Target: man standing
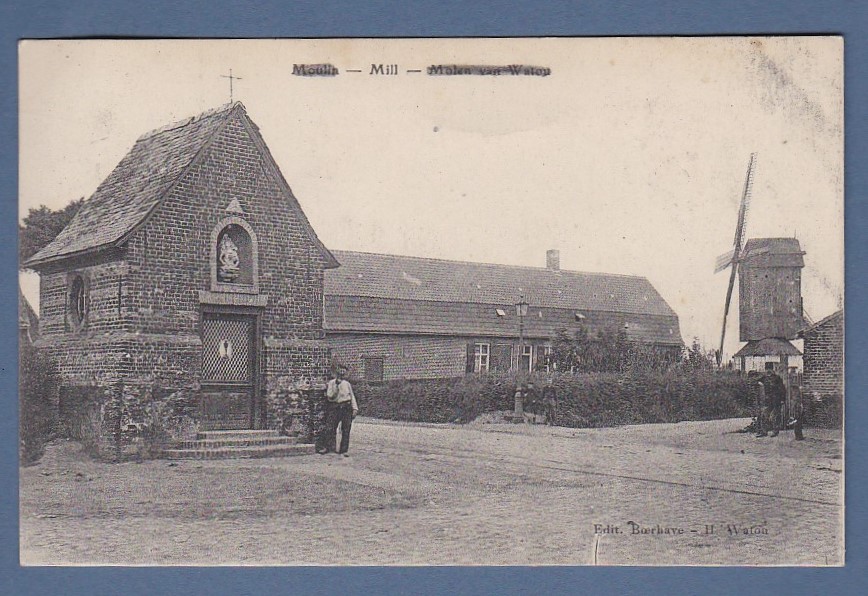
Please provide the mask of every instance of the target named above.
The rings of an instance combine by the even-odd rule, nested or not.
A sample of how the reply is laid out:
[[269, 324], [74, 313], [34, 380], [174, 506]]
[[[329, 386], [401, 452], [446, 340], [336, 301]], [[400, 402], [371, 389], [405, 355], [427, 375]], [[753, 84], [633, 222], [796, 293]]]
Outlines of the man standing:
[[756, 389], [756, 437], [763, 437], [767, 436], [764, 420], [764, 413], [766, 398], [766, 394], [765, 387], [759, 374], [755, 371], [750, 371], [748, 374], [749, 383]]
[[546, 423], [551, 426], [556, 425], [557, 405], [557, 392], [550, 378], [542, 391], [542, 399], [545, 409], [546, 419]]
[[786, 387], [781, 377], [773, 370], [768, 370], [766, 390], [768, 400], [769, 412], [769, 416], [771, 420], [771, 436], [777, 436], [783, 425], [782, 414], [783, 407], [786, 402]]
[[771, 431], [771, 436], [774, 437], [779, 434], [781, 419], [781, 408], [785, 400], [785, 388], [783, 383], [779, 376], [771, 370], [759, 380], [760, 392], [760, 399], [763, 406], [764, 406], [760, 416], [760, 427], [757, 436], [762, 437], [767, 436], [764, 426], [762, 422], [767, 421]]
[[523, 392], [524, 410], [532, 414], [533, 416], [533, 423], [537, 424], [537, 418], [540, 413], [540, 405], [539, 396], [536, 392], [533, 381], [529, 381], [523, 385]]
[[327, 435], [324, 447], [326, 453], [335, 452], [337, 426], [341, 425], [341, 440], [338, 452], [348, 458], [348, 451], [352, 421], [358, 412], [358, 406], [350, 382], [344, 379], [344, 370], [337, 369], [335, 379], [329, 381], [326, 389], [327, 405], [327, 420], [326, 429]]

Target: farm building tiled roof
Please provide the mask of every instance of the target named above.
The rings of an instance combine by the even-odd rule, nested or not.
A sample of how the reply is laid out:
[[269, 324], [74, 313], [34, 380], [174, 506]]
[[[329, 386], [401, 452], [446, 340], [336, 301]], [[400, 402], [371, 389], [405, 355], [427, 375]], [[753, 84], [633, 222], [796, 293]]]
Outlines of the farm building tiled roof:
[[551, 338], [558, 329], [571, 329], [582, 323], [592, 330], [623, 326], [631, 339], [675, 345], [682, 343], [677, 316], [646, 278], [640, 277], [476, 263], [343, 251], [333, 251], [342, 267], [325, 272], [325, 325], [326, 331], [518, 337], [514, 305], [522, 295], [529, 304], [528, 316], [524, 320], [526, 337]]
[[646, 278], [635, 276], [578, 272], [535, 267], [512, 266], [335, 250], [334, 254], [342, 266], [328, 272], [325, 277], [325, 294], [444, 302], [507, 305], [515, 304], [522, 295], [531, 306], [674, 316], [674, 312]]
[[801, 352], [787, 340], [776, 338], [768, 338], [760, 340], [750, 341], [737, 352], [733, 357], [776, 356], [786, 355], [789, 356], [801, 355]]
[[[148, 217], [183, 174], [233, 114], [241, 114], [258, 134], [258, 128], [249, 118], [242, 103], [236, 102], [157, 129], [140, 136], [132, 148], [78, 211], [72, 220], [55, 239], [27, 261], [25, 266], [36, 266], [51, 261], [99, 250], [108, 246], [121, 244], [132, 231]], [[312, 238], [332, 261], [331, 255], [318, 239], [303, 216]], [[263, 141], [262, 146], [267, 158], [273, 160]], [[291, 200], [295, 200], [286, 187]]]

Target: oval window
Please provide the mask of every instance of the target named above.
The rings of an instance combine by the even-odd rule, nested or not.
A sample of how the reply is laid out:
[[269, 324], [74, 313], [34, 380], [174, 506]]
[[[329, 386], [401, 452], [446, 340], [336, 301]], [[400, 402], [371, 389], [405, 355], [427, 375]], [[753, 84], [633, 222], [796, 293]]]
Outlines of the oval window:
[[81, 276], [77, 276], [73, 281], [70, 290], [70, 305], [73, 322], [76, 326], [80, 326], [84, 321], [86, 317], [86, 290], [84, 281]]

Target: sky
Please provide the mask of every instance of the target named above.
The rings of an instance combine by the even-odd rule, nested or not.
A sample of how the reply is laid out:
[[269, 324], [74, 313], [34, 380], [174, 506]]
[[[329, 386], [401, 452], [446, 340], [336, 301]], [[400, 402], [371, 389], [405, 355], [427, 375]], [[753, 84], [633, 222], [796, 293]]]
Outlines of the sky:
[[[731, 248], [750, 153], [758, 152], [747, 237], [797, 237], [806, 253], [802, 290], [806, 313], [816, 321], [844, 305], [843, 43], [836, 37], [710, 38], [676, 38], [379, 40], [27, 41], [19, 46], [20, 86], [19, 216], [42, 204], [57, 210], [73, 199], [90, 196], [142, 133], [229, 102], [229, 69], [234, 73], [233, 98], [243, 102], [321, 240], [328, 248], [543, 267], [547, 248], [559, 248], [562, 269], [646, 276], [678, 314], [685, 342], [697, 336], [708, 349], [718, 345], [729, 272], [714, 274], [714, 258]], [[426, 68], [435, 65], [533, 65], [551, 69], [548, 76], [428, 76]], [[331, 63], [340, 71], [336, 77], [294, 77], [293, 64]], [[738, 350], [738, 304], [735, 298], [727, 329], [726, 353]], [[38, 279], [24, 273], [21, 288], [38, 308]], [[372, 64], [397, 65], [398, 75], [370, 74]]]

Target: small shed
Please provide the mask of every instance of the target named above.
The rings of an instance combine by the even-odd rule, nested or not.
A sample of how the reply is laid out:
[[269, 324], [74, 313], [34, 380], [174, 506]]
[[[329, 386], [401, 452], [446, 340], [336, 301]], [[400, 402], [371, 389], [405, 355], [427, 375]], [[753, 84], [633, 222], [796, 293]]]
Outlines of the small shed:
[[800, 372], [802, 368], [802, 354], [790, 341], [780, 338], [767, 338], [762, 340], [750, 341], [734, 355], [734, 359], [739, 369], [745, 372], [754, 371], [774, 370], [780, 373], [786, 372], [793, 368]]

